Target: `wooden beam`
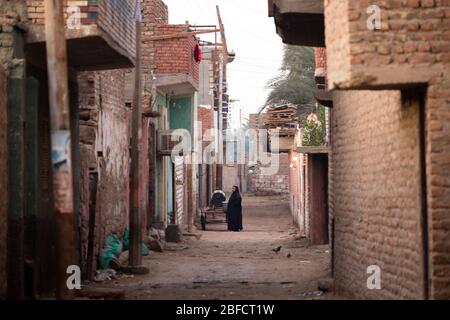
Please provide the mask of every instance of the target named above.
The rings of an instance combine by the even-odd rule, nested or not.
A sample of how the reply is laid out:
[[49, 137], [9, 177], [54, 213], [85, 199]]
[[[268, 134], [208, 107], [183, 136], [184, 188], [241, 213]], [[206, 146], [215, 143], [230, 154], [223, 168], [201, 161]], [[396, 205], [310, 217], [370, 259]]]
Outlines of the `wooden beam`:
[[228, 50], [226, 38], [225, 34], [225, 30], [224, 25], [221, 18], [220, 9], [218, 5], [216, 5], [217, 17], [218, 17], [219, 25], [221, 35], [222, 45], [223, 43], [222, 49], [224, 57], [224, 63], [226, 64], [228, 60]]
[[151, 107], [146, 107], [142, 109], [142, 116], [145, 117], [152, 118], [156, 118], [161, 117], [161, 116], [160, 112], [154, 111], [153, 111]]
[[56, 252], [57, 256], [57, 268], [56, 275], [57, 281], [56, 294], [58, 299], [74, 299], [74, 292], [67, 287], [68, 267], [75, 264], [75, 249], [73, 179], [72, 163], [71, 158], [72, 138], [70, 120], [68, 77], [67, 52], [65, 33], [65, 24], [63, 11], [64, 3], [56, 0], [45, 0], [45, 26], [49, 90], [51, 133], [52, 159], [54, 206], [57, 228]]
[[140, 0], [136, 0], [136, 15], [135, 19], [136, 31], [136, 58], [134, 90], [134, 96], [132, 110], [132, 122], [131, 126], [132, 130], [131, 146], [130, 191], [129, 202], [130, 200], [129, 229], [129, 264], [130, 268], [138, 268], [142, 263], [142, 257], [140, 252], [140, 248], [142, 237], [141, 233], [140, 202], [140, 178], [139, 174], [140, 160], [140, 154], [139, 145], [142, 137], [141, 120], [142, 85], [141, 52], [141, 19]]
[[183, 32], [172, 34], [167, 35], [155, 36], [148, 38], [143, 41], [144, 43], [150, 41], [166, 40], [180, 38], [192, 36], [197, 36], [195, 35], [214, 33], [222, 31], [219, 29], [207, 29], [209, 30], [197, 31], [193, 31]]

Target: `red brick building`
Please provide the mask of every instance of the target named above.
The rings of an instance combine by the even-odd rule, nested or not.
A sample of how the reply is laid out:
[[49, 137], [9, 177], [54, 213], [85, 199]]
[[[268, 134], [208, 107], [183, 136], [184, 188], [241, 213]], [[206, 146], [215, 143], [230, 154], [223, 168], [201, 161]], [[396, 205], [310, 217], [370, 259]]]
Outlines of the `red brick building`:
[[[133, 67], [135, 56], [135, 0], [122, 1], [120, 12], [111, 1], [68, 1], [66, 8], [78, 6], [80, 15], [76, 17], [77, 28], [71, 28], [69, 21], [72, 17], [72, 11], [66, 14], [71, 122], [74, 207], [75, 263], [81, 265], [84, 277], [90, 277], [96, 265], [96, 257], [103, 245], [104, 237], [112, 233], [122, 234], [128, 223], [128, 195], [129, 131], [128, 115], [130, 110], [125, 105], [123, 96], [124, 86], [124, 72], [107, 70]], [[16, 97], [8, 100], [7, 113], [7, 124], [11, 133], [7, 138], [7, 150], [1, 150], [9, 157], [7, 170], [3, 171], [9, 183], [0, 207], [7, 208], [8, 215], [6, 226], [0, 218], [1, 230], [8, 230], [7, 247], [0, 247], [0, 258], [7, 254], [7, 262], [6, 273], [0, 272], [0, 297], [6, 293], [9, 298], [34, 298], [50, 294], [55, 288], [56, 257], [54, 249], [58, 240], [53, 204], [54, 198], [51, 175], [50, 122], [44, 24], [44, 1], [25, 1], [3, 2], [0, 11], [2, 44], [0, 48], [0, 60], [5, 69], [6, 80], [8, 84], [6, 97]], [[68, 240], [73, 234], [66, 234]]]
[[[279, 33], [286, 42], [326, 48], [328, 89], [332, 90], [331, 145], [329, 172], [329, 215], [331, 223], [334, 280], [337, 293], [367, 298], [447, 299], [450, 295], [450, 285], [448, 257], [450, 238], [447, 215], [450, 196], [448, 185], [449, 128], [448, 124], [449, 96], [448, 79], [443, 70], [450, 68], [448, 27], [450, 4], [440, 1], [400, 1], [380, 2], [375, 9], [380, 10], [380, 28], [372, 28], [368, 7], [373, 2], [365, 1], [330, 0], [309, 7], [306, 1], [298, 0], [289, 8], [284, 0], [274, 0], [271, 7]], [[381, 290], [371, 290], [367, 285], [367, 267], [377, 265], [381, 271]], [[300, 31], [304, 25], [309, 25], [308, 34]], [[322, 95], [319, 100], [331, 102], [329, 94], [326, 100]]]

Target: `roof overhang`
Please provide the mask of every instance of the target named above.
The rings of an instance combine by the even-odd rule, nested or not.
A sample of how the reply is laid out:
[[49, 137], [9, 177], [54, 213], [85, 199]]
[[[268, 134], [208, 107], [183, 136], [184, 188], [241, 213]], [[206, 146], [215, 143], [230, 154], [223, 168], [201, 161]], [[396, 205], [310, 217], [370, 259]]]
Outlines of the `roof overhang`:
[[176, 96], [193, 94], [194, 92], [198, 91], [198, 83], [194, 80], [192, 76], [187, 74], [155, 74], [155, 84], [158, 90], [171, 95], [176, 95]]
[[324, 90], [317, 90], [314, 92], [314, 96], [318, 103], [319, 103], [324, 106], [329, 108], [333, 108], [333, 96], [332, 92]]
[[328, 146], [304, 146], [300, 147], [297, 147], [297, 152], [305, 154], [329, 154], [330, 152], [330, 147]]
[[[94, 25], [83, 26], [79, 29], [66, 29], [68, 63], [69, 67], [79, 71], [96, 70], [103, 70], [127, 68], [134, 68], [135, 58], [131, 56], [106, 33], [101, 30], [95, 23]], [[43, 26], [37, 25], [30, 25], [27, 35], [27, 60], [33, 64], [40, 67], [46, 67], [46, 52], [45, 31]]]
[[272, 6], [268, 14], [272, 14], [275, 19], [276, 30], [278, 35], [282, 38], [284, 43], [288, 44], [309, 46], [316, 47], [325, 47], [325, 34], [324, 11], [323, 0], [269, 0], [269, 7]]

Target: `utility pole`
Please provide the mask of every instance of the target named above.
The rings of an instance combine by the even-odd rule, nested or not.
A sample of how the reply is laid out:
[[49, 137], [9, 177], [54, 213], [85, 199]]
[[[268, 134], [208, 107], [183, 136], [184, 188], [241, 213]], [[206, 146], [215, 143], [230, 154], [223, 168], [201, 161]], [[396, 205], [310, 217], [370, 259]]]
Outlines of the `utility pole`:
[[130, 190], [130, 206], [129, 225], [130, 229], [129, 248], [129, 266], [132, 267], [140, 266], [142, 262], [142, 258], [140, 252], [141, 235], [140, 224], [139, 201], [140, 197], [139, 182], [139, 158], [140, 154], [139, 149], [139, 145], [142, 133], [141, 122], [141, 102], [142, 98], [141, 69], [141, 11], [140, 0], [136, 0], [136, 14], [135, 18], [136, 32], [136, 56], [135, 73], [134, 96], [132, 112], [132, 127], [131, 150], [131, 167]]
[[132, 127], [131, 150], [131, 163], [130, 186], [130, 191], [129, 238], [129, 264], [128, 268], [130, 273], [148, 273], [147, 269], [142, 267], [142, 256], [140, 250], [142, 239], [141, 229], [140, 204], [140, 186], [139, 181], [140, 153], [139, 146], [142, 135], [142, 117], [141, 112], [142, 88], [141, 53], [141, 9], [140, 0], [136, 0], [135, 25], [136, 23], [136, 56], [135, 73], [134, 98], [132, 112]]
[[56, 218], [56, 252], [57, 262], [56, 277], [57, 281], [56, 290], [57, 299], [74, 299], [74, 291], [67, 288], [67, 268], [75, 263], [75, 237], [73, 203], [73, 186], [71, 150], [70, 114], [69, 105], [68, 72], [64, 17], [63, 12], [64, 2], [59, 0], [45, 0], [45, 25], [50, 108], [52, 163], [54, 203], [54, 211]]
[[[224, 69], [227, 63], [228, 59], [228, 51], [226, 39], [224, 26], [221, 18], [219, 6], [217, 4], [216, 8], [218, 21], [221, 34], [221, 39], [222, 43], [220, 59], [219, 66], [219, 82], [218, 113], [218, 122], [219, 138], [223, 136], [223, 89], [224, 73]], [[223, 161], [224, 163], [223, 146], [223, 138], [219, 140], [218, 149], [218, 158], [222, 163], [217, 164], [217, 176], [216, 185], [217, 189], [222, 189]]]

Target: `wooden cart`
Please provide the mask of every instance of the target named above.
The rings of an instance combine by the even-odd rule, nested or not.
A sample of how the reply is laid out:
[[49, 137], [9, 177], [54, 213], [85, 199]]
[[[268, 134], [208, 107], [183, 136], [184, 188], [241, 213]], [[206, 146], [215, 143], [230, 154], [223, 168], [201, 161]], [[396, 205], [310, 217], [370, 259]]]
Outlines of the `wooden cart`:
[[225, 202], [224, 205], [221, 207], [204, 208], [200, 208], [200, 219], [202, 230], [206, 230], [206, 224], [223, 224], [223, 223], [227, 224], [227, 216], [226, 209], [227, 205]]

